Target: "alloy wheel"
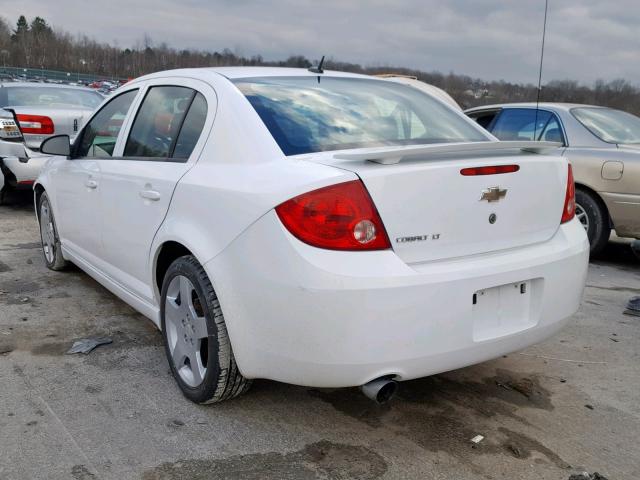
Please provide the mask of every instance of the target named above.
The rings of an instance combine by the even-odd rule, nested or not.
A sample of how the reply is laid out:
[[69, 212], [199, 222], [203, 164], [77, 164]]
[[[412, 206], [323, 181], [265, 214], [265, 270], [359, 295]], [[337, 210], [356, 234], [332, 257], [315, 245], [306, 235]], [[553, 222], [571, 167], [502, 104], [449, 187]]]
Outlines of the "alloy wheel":
[[202, 304], [193, 284], [186, 276], [177, 275], [170, 281], [165, 300], [165, 323], [166, 333], [171, 360], [182, 380], [189, 386], [194, 388], [200, 385], [203, 381], [207, 371], [208, 336], [207, 323]]
[[55, 236], [55, 232], [50, 207], [47, 199], [44, 199], [41, 204], [40, 213], [40, 229], [42, 241], [42, 245], [45, 257], [48, 263], [53, 263], [55, 256], [55, 247], [56, 243]]
[[583, 207], [581, 205], [576, 203], [575, 212], [575, 214], [586, 231], [588, 232], [590, 224], [589, 223], [589, 219], [587, 213]]

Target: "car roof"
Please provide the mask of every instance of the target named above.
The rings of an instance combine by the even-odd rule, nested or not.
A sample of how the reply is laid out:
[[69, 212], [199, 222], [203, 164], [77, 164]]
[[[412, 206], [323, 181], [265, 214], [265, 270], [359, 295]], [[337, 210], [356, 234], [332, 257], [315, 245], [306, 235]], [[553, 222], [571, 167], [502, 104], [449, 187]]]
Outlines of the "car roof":
[[82, 91], [92, 92], [96, 92], [95, 89], [80, 86], [64, 84], [47, 83], [33, 82], [8, 82], [0, 84], [0, 88], [12, 88], [16, 87], [39, 88], [53, 88], [70, 89]]
[[580, 107], [595, 108], [609, 108], [605, 107], [592, 105], [572, 103], [550, 102], [541, 102], [537, 105], [536, 102], [523, 102], [519, 103], [509, 103], [486, 105], [470, 108], [464, 111], [467, 113], [478, 111], [507, 108], [537, 108], [535, 107], [556, 110], [561, 110], [568, 111], [574, 108]]
[[[373, 76], [352, 73], [326, 70], [321, 74], [315, 73], [303, 68], [271, 67], [249, 67], [240, 66], [236, 67], [215, 67], [195, 68], [179, 69], [162, 71], [146, 75], [135, 79], [134, 82], [140, 80], [147, 80], [160, 77], [175, 76], [186, 76], [206, 80], [212, 74], [217, 74], [232, 80], [244, 78], [265, 77], [283, 77], [300, 76], [315, 77], [319, 76], [334, 77], [345, 77], [377, 79]], [[381, 78], [376, 80], [384, 81]]]

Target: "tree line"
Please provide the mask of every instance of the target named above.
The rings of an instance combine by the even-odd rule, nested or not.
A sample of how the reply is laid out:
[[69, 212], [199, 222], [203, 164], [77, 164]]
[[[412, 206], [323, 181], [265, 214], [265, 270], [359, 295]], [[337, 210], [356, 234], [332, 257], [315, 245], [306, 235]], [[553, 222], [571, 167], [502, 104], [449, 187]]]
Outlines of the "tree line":
[[[247, 56], [237, 54], [226, 48], [213, 52], [190, 49], [175, 49], [164, 43], [155, 44], [149, 36], [145, 34], [133, 47], [125, 48], [97, 41], [85, 35], [74, 36], [67, 32], [52, 28], [44, 18], [37, 16], [30, 21], [24, 16], [20, 16], [14, 26], [0, 16], [0, 62], [3, 66], [48, 69], [124, 78], [132, 78], [148, 73], [161, 70], [190, 67], [227, 66], [264, 66], [307, 67], [312, 65], [311, 60], [302, 55], [292, 56], [282, 61], [266, 61], [261, 55]], [[464, 108], [492, 103], [535, 101], [537, 94], [536, 85], [497, 81], [488, 81], [453, 73], [428, 72], [409, 68], [387, 67], [369, 67], [328, 58], [324, 68], [367, 74], [394, 73], [414, 76], [421, 80], [444, 89], [458, 101]], [[623, 79], [608, 81], [598, 80], [591, 87], [572, 80], [555, 80], [544, 84], [541, 93], [541, 101], [585, 103], [619, 108], [640, 115], [640, 89]]]

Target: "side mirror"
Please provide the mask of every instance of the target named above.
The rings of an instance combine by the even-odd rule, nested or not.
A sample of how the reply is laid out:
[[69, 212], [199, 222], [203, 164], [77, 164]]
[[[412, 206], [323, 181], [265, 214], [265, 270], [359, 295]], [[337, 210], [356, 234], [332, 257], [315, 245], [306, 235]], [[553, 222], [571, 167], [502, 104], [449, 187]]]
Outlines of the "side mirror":
[[45, 140], [41, 143], [40, 149], [41, 153], [52, 155], [63, 156], [68, 157], [71, 153], [71, 148], [70, 139], [69, 135], [58, 135], [50, 137]]

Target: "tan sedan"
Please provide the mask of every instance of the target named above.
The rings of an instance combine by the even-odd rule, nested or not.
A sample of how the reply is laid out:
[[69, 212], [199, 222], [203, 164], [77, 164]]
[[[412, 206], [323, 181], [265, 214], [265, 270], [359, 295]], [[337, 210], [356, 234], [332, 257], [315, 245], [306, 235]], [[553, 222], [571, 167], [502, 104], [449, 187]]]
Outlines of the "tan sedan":
[[606, 244], [613, 228], [619, 237], [640, 238], [640, 118], [625, 112], [608, 108], [575, 104], [541, 103], [536, 110], [536, 103], [522, 103], [485, 106], [470, 109], [464, 112], [501, 140], [538, 140], [562, 142], [562, 154], [572, 163], [576, 185], [577, 215], [588, 233], [592, 254], [601, 250]]

